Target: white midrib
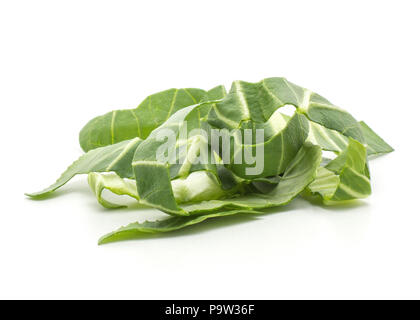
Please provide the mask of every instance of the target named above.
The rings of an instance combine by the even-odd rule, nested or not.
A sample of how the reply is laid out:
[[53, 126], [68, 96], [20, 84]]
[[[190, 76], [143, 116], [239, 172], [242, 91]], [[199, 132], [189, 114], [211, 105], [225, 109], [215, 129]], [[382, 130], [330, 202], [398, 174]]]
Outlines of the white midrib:
[[111, 126], [111, 144], [114, 144], [115, 139], [114, 134], [115, 136], [114, 126], [115, 128], [115, 122], [117, 111], [113, 111], [112, 115]]
[[312, 94], [312, 91], [308, 90], [309, 89], [304, 89], [304, 91], [302, 99], [300, 108], [306, 111], [308, 110], [310, 102], [310, 98]]
[[127, 144], [123, 150], [118, 156], [106, 169], [106, 171], [111, 171], [111, 170], [114, 166], [117, 163], [128, 153], [132, 146], [136, 144], [140, 139], [141, 138], [134, 138], [131, 142]]
[[343, 190], [345, 192], [351, 196], [355, 197], [356, 198], [364, 198], [368, 196], [366, 195], [356, 191], [346, 185], [341, 183], [339, 186], [339, 188]]
[[166, 120], [169, 118], [173, 111], [178, 92], [178, 88], [177, 90], [176, 88], [171, 102], [170, 108], [167, 115]]
[[179, 176], [185, 176], [188, 174], [193, 163], [193, 159], [199, 154], [200, 148], [200, 141], [203, 139], [199, 136], [196, 136], [191, 139], [191, 147], [188, 151], [184, 162], [178, 172]]

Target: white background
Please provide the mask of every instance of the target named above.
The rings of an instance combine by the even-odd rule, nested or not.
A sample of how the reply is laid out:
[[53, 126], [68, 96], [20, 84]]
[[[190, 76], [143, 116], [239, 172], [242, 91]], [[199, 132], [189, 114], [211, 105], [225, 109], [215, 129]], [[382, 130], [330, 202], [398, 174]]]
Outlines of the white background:
[[[1, 121], [0, 238], [0, 298], [140, 298], [144, 299], [335, 298], [420, 298], [420, 284], [419, 135], [420, 13], [418, 1], [154, 1], [2, 1], [0, 5], [0, 94]], [[148, 94], [174, 87], [198, 87], [206, 89], [235, 80], [258, 81], [269, 76], [285, 76], [291, 81], [315, 91], [364, 120], [396, 149], [394, 153], [371, 162], [373, 195], [358, 205], [336, 208], [315, 206], [300, 199], [278, 211], [256, 219], [235, 217], [206, 223], [165, 237], [97, 246], [96, 242], [101, 235], [130, 222], [160, 216], [153, 210], [104, 210], [97, 204], [84, 177], [77, 178], [50, 200], [33, 202], [22, 195], [49, 185], [81, 152], [78, 143], [78, 132], [90, 118], [117, 108], [136, 107]]]

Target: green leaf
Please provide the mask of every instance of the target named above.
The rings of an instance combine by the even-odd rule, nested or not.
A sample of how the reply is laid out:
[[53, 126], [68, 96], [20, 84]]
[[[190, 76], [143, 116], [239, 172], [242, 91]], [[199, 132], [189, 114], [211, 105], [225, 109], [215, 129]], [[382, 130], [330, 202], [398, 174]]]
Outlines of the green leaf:
[[81, 174], [87, 174], [93, 172], [115, 172], [122, 177], [132, 178], [133, 174], [131, 164], [134, 153], [141, 141], [138, 137], [131, 140], [125, 141], [117, 144], [92, 150], [83, 155], [66, 170], [54, 184], [41, 191], [33, 193], [27, 193], [26, 195], [33, 198], [39, 198], [47, 196], [65, 184], [76, 175]]
[[104, 115], [96, 117], [87, 123], [81, 131], [79, 135], [79, 141], [82, 148], [85, 152], [96, 148], [106, 146], [137, 137], [144, 139], [156, 128], [163, 123], [175, 112], [185, 107], [198, 103], [204, 96], [207, 92], [201, 89], [187, 88], [185, 89], [171, 89], [150, 95], [135, 109], [115, 110]]
[[133, 239], [143, 236], [143, 237], [152, 234], [168, 232], [177, 230], [200, 223], [204, 221], [212, 218], [229, 216], [239, 214], [258, 214], [258, 211], [240, 209], [238, 210], [228, 210], [220, 212], [217, 212], [205, 215], [199, 215], [187, 217], [171, 217], [164, 220], [156, 221], [148, 221], [141, 223], [136, 222], [128, 225], [101, 237], [98, 242], [99, 245], [117, 241]]
[[361, 121], [360, 123], [366, 142], [368, 155], [379, 155], [389, 153], [394, 151], [394, 149], [388, 144], [369, 127], [365, 122]]
[[346, 111], [334, 105], [321, 96], [309, 90], [291, 83], [284, 78], [268, 78], [256, 83], [252, 83], [241, 81], [235, 81], [232, 86], [230, 92], [224, 100], [216, 105], [210, 112], [208, 118], [210, 123], [215, 126], [221, 128], [228, 128], [232, 129], [239, 128], [242, 122], [250, 120], [256, 123], [265, 123], [278, 108], [287, 105], [293, 105], [310, 120], [330, 129], [336, 130], [346, 136], [351, 137], [363, 143], [364, 139], [362, 131], [358, 122]]
[[347, 148], [348, 144], [348, 137], [335, 130], [329, 129], [312, 121], [309, 121], [310, 125], [309, 126], [308, 141], [314, 144], [321, 146], [323, 150], [328, 151], [338, 152], [338, 153], [343, 151]]
[[[242, 139], [238, 139], [234, 133], [234, 142], [231, 147], [231, 153], [230, 164], [226, 165], [234, 174], [244, 179], [252, 179], [264, 177], [275, 176], [283, 173], [290, 162], [293, 159], [304, 143], [307, 137], [308, 127], [308, 122], [304, 116], [298, 113], [288, 119], [279, 112], [275, 112], [268, 121], [262, 124], [258, 124], [242, 122], [241, 129], [235, 132], [244, 138], [244, 130], [249, 124], [254, 132], [259, 129], [263, 129], [265, 138], [263, 143], [258, 143], [246, 144]], [[246, 172], [249, 168], [255, 165], [244, 162], [240, 163], [235, 163], [234, 159], [237, 153], [245, 154], [245, 152], [255, 155], [263, 150], [264, 168], [259, 174], [252, 175]], [[262, 145], [263, 149], [258, 149]]]
[[371, 189], [369, 175], [366, 165], [367, 154], [366, 149], [360, 142], [350, 138], [347, 149], [324, 167], [318, 168], [316, 179], [308, 186], [308, 190], [312, 193], [320, 196], [326, 204], [332, 204], [343, 201], [365, 198], [371, 194]]
[[[309, 121], [310, 125], [308, 136], [308, 140], [312, 143], [320, 145], [323, 149], [323, 150], [332, 151], [339, 153], [345, 150], [348, 146], [349, 138], [337, 131], [326, 128], [312, 121]], [[376, 156], [392, 152], [394, 149], [390, 146], [369, 127], [363, 121], [359, 122], [366, 144], [368, 156]]]

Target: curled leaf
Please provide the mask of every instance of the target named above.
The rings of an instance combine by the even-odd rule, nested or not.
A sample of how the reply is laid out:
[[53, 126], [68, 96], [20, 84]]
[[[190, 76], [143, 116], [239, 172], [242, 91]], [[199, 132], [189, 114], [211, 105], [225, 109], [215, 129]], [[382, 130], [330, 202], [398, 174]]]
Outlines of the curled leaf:
[[343, 201], [365, 198], [370, 195], [371, 191], [370, 180], [366, 165], [367, 154], [366, 149], [362, 144], [355, 140], [350, 138], [348, 146], [346, 150], [324, 167], [318, 169], [316, 178], [308, 187], [309, 191], [320, 196], [326, 204], [331, 204]]

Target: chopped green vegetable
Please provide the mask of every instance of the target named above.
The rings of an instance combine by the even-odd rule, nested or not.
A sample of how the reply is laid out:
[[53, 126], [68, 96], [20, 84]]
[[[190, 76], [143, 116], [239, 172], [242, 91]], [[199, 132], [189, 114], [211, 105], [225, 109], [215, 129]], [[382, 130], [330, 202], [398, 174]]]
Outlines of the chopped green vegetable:
[[366, 148], [359, 142], [350, 137], [348, 147], [333, 160], [324, 167], [319, 168], [315, 179], [308, 187], [311, 192], [319, 194], [326, 203], [330, 203], [364, 198], [370, 195], [371, 191], [370, 180], [366, 164], [367, 157]]
[[[267, 78], [255, 84], [236, 80], [228, 93], [222, 85], [206, 91], [199, 89], [171, 89], [148, 96], [136, 109], [117, 110], [92, 119], [80, 132], [79, 138], [82, 149], [87, 152], [71, 165], [53, 185], [39, 192], [27, 194], [31, 198], [44, 198], [79, 174], [88, 174], [88, 181], [99, 203], [108, 209], [125, 207], [105, 199], [103, 191], [108, 190], [117, 195], [130, 196], [141, 205], [158, 209], [172, 216], [160, 221], [129, 224], [101, 238], [100, 244], [125, 239], [144, 237], [148, 234], [173, 231], [213, 218], [239, 214], [256, 214], [267, 208], [286, 205], [298, 195], [310, 193], [329, 205], [367, 197], [371, 192], [368, 156], [376, 156], [392, 152], [392, 148], [369, 127], [316, 93], [296, 85], [283, 78]], [[297, 110], [290, 116], [282, 113], [282, 106], [291, 105]], [[332, 151], [336, 156], [331, 160], [323, 160], [322, 151]]]

